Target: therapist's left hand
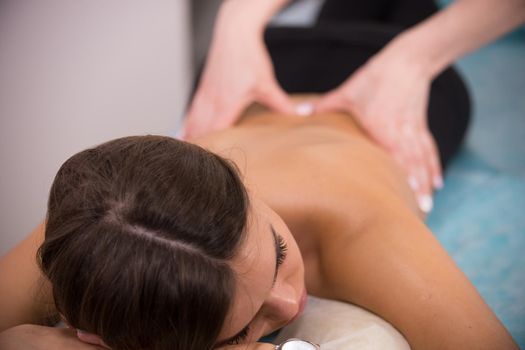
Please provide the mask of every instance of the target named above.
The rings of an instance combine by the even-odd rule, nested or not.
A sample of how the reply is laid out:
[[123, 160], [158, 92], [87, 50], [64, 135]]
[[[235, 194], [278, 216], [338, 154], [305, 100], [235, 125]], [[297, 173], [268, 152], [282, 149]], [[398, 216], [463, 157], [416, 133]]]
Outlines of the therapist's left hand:
[[295, 106], [291, 99], [282, 89], [276, 80], [272, 63], [264, 42], [263, 35], [264, 26], [251, 22], [250, 18], [235, 11], [229, 11], [228, 3], [224, 4], [219, 14], [212, 43], [204, 71], [197, 90], [191, 104], [183, 129], [182, 138], [189, 139], [201, 136], [214, 130], [222, 129], [232, 125], [236, 122], [245, 108], [254, 102], [258, 102], [275, 111], [285, 114], [295, 114]]
[[432, 191], [442, 186], [442, 179], [440, 163], [435, 141], [428, 128], [427, 121], [427, 107], [432, 77], [415, 57], [409, 56], [412, 51], [408, 51], [396, 42], [386, 47], [363, 66], [338, 88], [327, 94], [317, 102], [315, 110], [319, 112], [338, 110], [352, 113], [370, 137], [392, 156], [405, 171], [409, 183], [416, 195], [420, 207], [423, 212], [429, 212], [432, 208]]

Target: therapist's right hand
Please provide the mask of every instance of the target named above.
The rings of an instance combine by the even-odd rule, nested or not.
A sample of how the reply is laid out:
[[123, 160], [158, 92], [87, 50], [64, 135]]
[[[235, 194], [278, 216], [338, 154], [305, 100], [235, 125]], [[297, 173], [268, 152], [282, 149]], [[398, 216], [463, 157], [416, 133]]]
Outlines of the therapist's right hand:
[[290, 98], [282, 89], [276, 80], [272, 63], [265, 45], [263, 37], [264, 27], [255, 25], [239, 14], [231, 16], [224, 12], [219, 14], [205, 68], [194, 97], [192, 101], [183, 127], [182, 138], [186, 140], [201, 136], [215, 130], [226, 128], [232, 125], [237, 121], [244, 109], [254, 102], [262, 104], [275, 111], [286, 114], [295, 114], [295, 107]]

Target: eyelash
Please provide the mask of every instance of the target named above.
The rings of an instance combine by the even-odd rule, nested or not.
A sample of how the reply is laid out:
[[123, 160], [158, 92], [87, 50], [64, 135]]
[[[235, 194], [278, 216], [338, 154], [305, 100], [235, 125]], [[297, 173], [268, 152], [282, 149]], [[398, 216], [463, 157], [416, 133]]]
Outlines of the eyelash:
[[[277, 236], [279, 250], [277, 253], [277, 266], [279, 266], [283, 264], [286, 258], [288, 248], [286, 243], [282, 237], [281, 236]], [[239, 344], [245, 340], [246, 340], [250, 331], [250, 327], [248, 326], [242, 330], [237, 336], [229, 341], [228, 341], [227, 345], [235, 345]]]
[[287, 245], [283, 238], [280, 236], [277, 237], [278, 241], [279, 249], [277, 256], [277, 266], [279, 266], [283, 264], [283, 263], [286, 258], [287, 252]]
[[237, 345], [239, 344], [247, 338], [250, 331], [250, 327], [248, 326], [247, 326], [234, 338], [227, 342], [227, 345]]

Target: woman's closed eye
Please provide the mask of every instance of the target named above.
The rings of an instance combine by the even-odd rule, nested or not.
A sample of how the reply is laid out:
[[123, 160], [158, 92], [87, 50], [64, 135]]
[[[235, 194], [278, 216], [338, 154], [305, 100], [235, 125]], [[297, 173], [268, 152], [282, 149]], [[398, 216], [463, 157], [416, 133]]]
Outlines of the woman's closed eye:
[[287, 250], [287, 245], [283, 238], [279, 235], [277, 237], [278, 244], [277, 257], [276, 261], [277, 267], [281, 266], [286, 258]]
[[[288, 247], [285, 241], [281, 235], [277, 234], [272, 226], [271, 228], [272, 232], [274, 236], [275, 241], [276, 259], [276, 269], [274, 279], [274, 284], [278, 273], [279, 268], [284, 262], [286, 258], [287, 254]], [[235, 345], [240, 344], [247, 340], [250, 332], [250, 326], [248, 325], [233, 337], [223, 343], [227, 345]]]
[[227, 343], [227, 345], [236, 345], [241, 343], [246, 340], [250, 331], [250, 327], [248, 326], [247, 326], [239, 332], [234, 338], [230, 339]]

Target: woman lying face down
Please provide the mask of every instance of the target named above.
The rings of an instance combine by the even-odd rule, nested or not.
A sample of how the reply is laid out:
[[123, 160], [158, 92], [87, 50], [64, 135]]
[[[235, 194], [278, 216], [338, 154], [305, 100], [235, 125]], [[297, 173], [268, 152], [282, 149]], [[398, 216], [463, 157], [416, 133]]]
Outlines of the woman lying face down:
[[[314, 296], [355, 304], [382, 317], [401, 332], [413, 349], [516, 349], [511, 336], [424, 224], [417, 202], [396, 163], [372, 144], [348, 115], [338, 113], [301, 118], [254, 110], [238, 126], [195, 141], [197, 145], [157, 136], [132, 137], [115, 140], [76, 154], [61, 167], [51, 188], [45, 230], [37, 231], [0, 261], [0, 280], [0, 284], [1, 330], [14, 329], [0, 334], [0, 345], [8, 335], [15, 344], [28, 338], [16, 325], [43, 324], [39, 315], [60, 313], [71, 327], [81, 330], [78, 338], [87, 342], [102, 343], [113, 349], [211, 349], [239, 343], [239, 349], [271, 349], [272, 345], [256, 345], [256, 339], [292, 321], [304, 307], [305, 288]], [[46, 287], [52, 286], [52, 297], [45, 297], [43, 303], [34, 300], [29, 287], [43, 278], [40, 270], [31, 268], [39, 244], [39, 261]], [[41, 337], [32, 342], [43, 348], [53, 348]], [[19, 277], [7, 279], [12, 266], [18, 266]], [[52, 310], [42, 310], [43, 306], [52, 304]]]
[[[203, 350], [242, 342], [238, 349], [272, 349], [272, 345], [256, 345], [253, 341], [293, 320], [304, 306], [305, 288], [314, 296], [355, 304], [376, 314], [392, 324], [406, 338], [412, 349], [516, 349], [511, 336], [424, 224], [424, 213], [431, 205], [421, 206], [406, 180], [406, 175], [393, 158], [378, 147], [351, 115], [336, 112], [315, 114], [305, 119], [253, 107], [235, 127], [192, 140], [197, 146], [163, 137], [148, 136], [119, 139], [77, 154], [63, 165], [51, 189], [45, 230], [38, 230], [0, 261], [0, 330], [0, 344], [7, 337], [17, 343], [28, 338], [16, 325], [41, 324], [45, 309], [29, 294], [44, 272], [46, 290], [52, 285], [54, 304], [50, 296], [43, 299], [73, 327], [82, 331], [78, 338], [104, 344], [114, 349], [164, 349]], [[314, 36], [293, 30], [273, 32], [276, 61], [289, 62], [281, 69], [290, 86], [303, 91], [319, 91], [322, 79], [335, 80], [346, 76], [347, 58], [363, 47], [363, 42], [346, 41], [357, 34], [351, 29], [338, 35], [313, 29]], [[468, 96], [462, 82], [452, 70], [435, 81], [429, 104], [429, 121], [445, 166], [458, 149], [468, 124]], [[58, 348], [39, 338], [32, 342], [45, 349]], [[39, 255], [41, 271], [34, 264], [36, 249], [43, 242]], [[319, 57], [320, 49], [324, 59], [305, 60], [304, 51]], [[331, 55], [324, 52], [329, 46], [336, 51]], [[16, 266], [21, 275], [14, 276], [12, 266]]]
[[41, 268], [52, 284], [56, 308], [71, 326], [88, 333], [97, 335], [112, 349], [209, 349], [215, 346], [254, 341], [259, 337], [283, 326], [299, 314], [306, 301], [303, 263], [295, 240], [282, 220], [262, 202], [246, 191], [234, 164], [197, 146], [164, 137], [146, 136], [118, 139], [82, 152], [69, 159], [58, 172], [50, 193], [46, 226], [46, 238], [39, 251]]
[[46, 237], [39, 251], [41, 269], [52, 286], [56, 309], [72, 327], [81, 330], [80, 339], [105, 345], [113, 349], [211, 349], [239, 343], [241, 348], [293, 320], [305, 305], [305, 285], [309, 294], [356, 304], [383, 317], [403, 334], [413, 349], [516, 348], [511, 337], [479, 295], [421, 221], [415, 200], [405, 196], [407, 185], [390, 160], [377, 152], [344, 115], [328, 115], [303, 119], [262, 113], [250, 116], [240, 126], [196, 142], [208, 149], [229, 154], [231, 162], [196, 145], [158, 136], [129, 137], [112, 141], [74, 155], [60, 169], [51, 190], [45, 232]]

